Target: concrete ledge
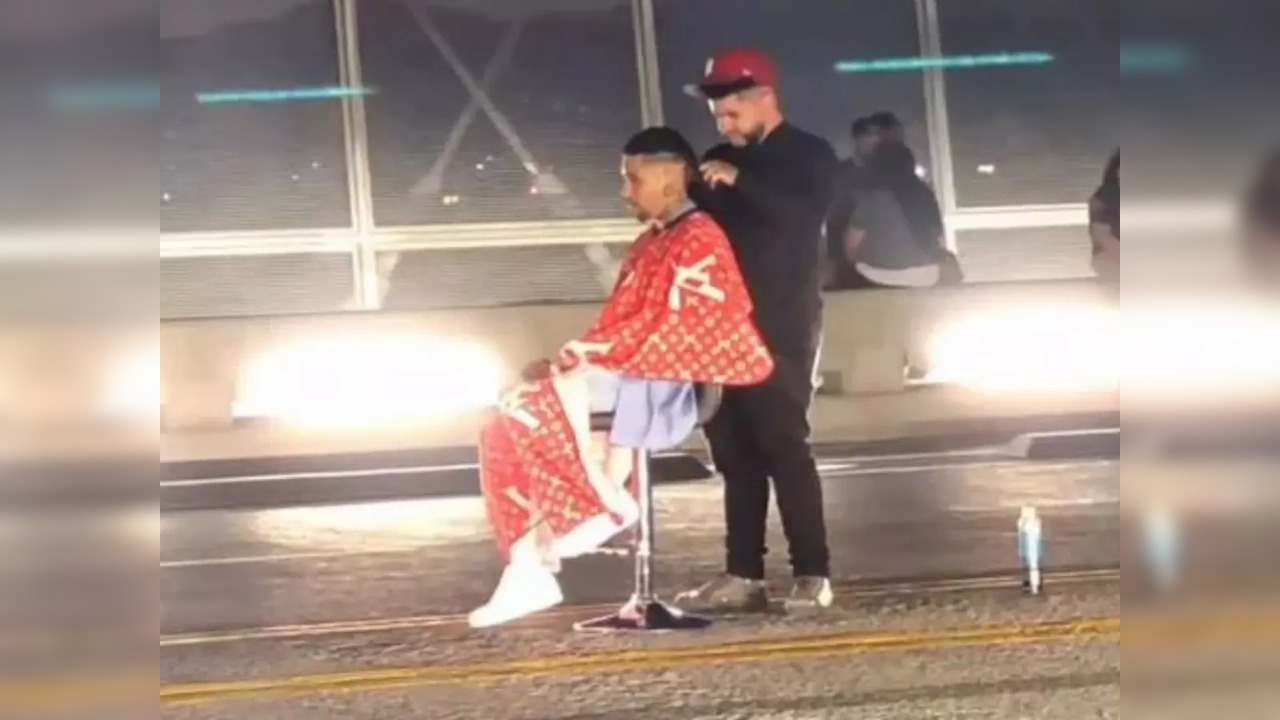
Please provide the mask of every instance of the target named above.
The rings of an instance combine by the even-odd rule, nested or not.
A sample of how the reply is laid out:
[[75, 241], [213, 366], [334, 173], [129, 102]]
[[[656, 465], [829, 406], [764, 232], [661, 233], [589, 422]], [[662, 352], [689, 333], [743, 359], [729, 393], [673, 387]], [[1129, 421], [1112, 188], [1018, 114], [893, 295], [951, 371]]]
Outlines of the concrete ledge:
[[[472, 444], [483, 421], [483, 414], [453, 417], [444, 422], [337, 431], [309, 431], [272, 424], [232, 422], [230, 403], [247, 368], [258, 358], [274, 349], [309, 340], [383, 334], [464, 340], [489, 346], [504, 364], [504, 382], [515, 381], [518, 370], [531, 359], [548, 356], [590, 324], [597, 309], [593, 305], [567, 304], [416, 313], [359, 313], [261, 318], [179, 321], [162, 325], [166, 429], [161, 448], [162, 461], [374, 451]], [[917, 350], [937, 327], [965, 314], [1029, 303], [1094, 301], [1099, 291], [1090, 283], [1052, 283], [1032, 285], [975, 286], [923, 292], [867, 291], [831, 294], [827, 299], [821, 370], [840, 372], [843, 396], [818, 398], [813, 411], [814, 438], [821, 442], [904, 436], [916, 432], [920, 423], [970, 418], [1118, 410], [1118, 397], [1000, 397], [947, 389], [907, 390], [903, 387], [903, 361]]]

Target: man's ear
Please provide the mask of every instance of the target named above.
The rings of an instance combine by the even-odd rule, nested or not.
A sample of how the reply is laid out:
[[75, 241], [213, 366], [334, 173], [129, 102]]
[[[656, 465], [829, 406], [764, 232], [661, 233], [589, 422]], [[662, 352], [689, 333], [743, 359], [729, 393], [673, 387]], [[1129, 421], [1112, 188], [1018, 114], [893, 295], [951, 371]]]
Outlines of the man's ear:
[[664, 169], [664, 196], [670, 198], [677, 197], [688, 186], [689, 168], [683, 163], [673, 164]]

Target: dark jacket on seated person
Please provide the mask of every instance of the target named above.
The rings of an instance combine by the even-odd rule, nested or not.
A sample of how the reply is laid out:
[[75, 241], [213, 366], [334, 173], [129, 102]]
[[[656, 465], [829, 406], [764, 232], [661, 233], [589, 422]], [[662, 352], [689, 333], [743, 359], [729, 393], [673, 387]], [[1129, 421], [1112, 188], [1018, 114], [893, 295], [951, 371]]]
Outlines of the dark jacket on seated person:
[[[931, 188], [918, 176], [915, 156], [907, 146], [896, 142], [881, 147], [868, 163], [846, 174], [842, 213], [833, 213], [828, 230], [828, 257], [834, 268], [832, 289], [850, 289], [862, 287], [922, 287], [937, 284], [941, 278], [944, 264], [950, 259], [943, 243], [945, 229], [939, 204]], [[851, 254], [847, 244], [851, 236], [861, 241]]]

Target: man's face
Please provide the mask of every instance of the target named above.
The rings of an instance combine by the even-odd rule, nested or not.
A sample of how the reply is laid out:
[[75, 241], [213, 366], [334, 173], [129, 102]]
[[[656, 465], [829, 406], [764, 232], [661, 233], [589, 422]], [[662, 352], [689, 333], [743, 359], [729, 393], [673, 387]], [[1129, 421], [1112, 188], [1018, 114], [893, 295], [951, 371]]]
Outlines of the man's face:
[[682, 198], [683, 193], [679, 183], [684, 171], [678, 162], [635, 156], [624, 156], [621, 166], [622, 186], [620, 194], [641, 222], [648, 222], [661, 217], [677, 202]]
[[881, 143], [883, 139], [882, 135], [877, 131], [873, 130], [866, 133], [854, 137], [854, 157], [857, 162], [864, 164], [869, 160]]
[[759, 141], [765, 135], [767, 105], [770, 100], [772, 91], [767, 88], [756, 88], [719, 99], [710, 101], [709, 106], [716, 124], [717, 131], [732, 145], [741, 147]]

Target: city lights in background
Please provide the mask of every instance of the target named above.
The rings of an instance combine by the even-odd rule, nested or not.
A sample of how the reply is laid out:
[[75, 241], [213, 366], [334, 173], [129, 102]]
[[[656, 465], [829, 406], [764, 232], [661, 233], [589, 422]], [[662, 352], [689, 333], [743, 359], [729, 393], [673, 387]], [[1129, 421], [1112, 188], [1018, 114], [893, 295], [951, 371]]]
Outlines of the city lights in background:
[[[1020, 51], [978, 54], [968, 54], [936, 57], [915, 56], [843, 60], [834, 64], [837, 73], [863, 73], [914, 72], [930, 70], [959, 70], [985, 68], [1049, 66], [1063, 59], [1053, 53], [1044, 51]], [[1119, 57], [1120, 71], [1127, 74], [1161, 74], [1185, 72], [1195, 66], [1195, 55], [1190, 49], [1173, 43], [1144, 43], [1121, 46]]]
[[246, 103], [266, 103], [331, 100], [372, 95], [373, 91], [368, 88], [357, 88], [342, 86], [319, 86], [282, 89], [239, 90], [225, 90], [197, 93], [195, 97], [198, 103], [209, 105]]
[[273, 350], [251, 364], [241, 380], [233, 412], [236, 418], [258, 418], [278, 420], [294, 426], [321, 428], [362, 428], [400, 422], [443, 421], [462, 413], [478, 411], [497, 403], [504, 376], [503, 363], [493, 351], [472, 342], [450, 338], [408, 337], [372, 333], [313, 339]]
[[[929, 57], [919, 56], [856, 59], [837, 61], [834, 66], [836, 72], [850, 74], [1013, 67], [1048, 66], [1061, 60], [1055, 53], [1043, 51], [1006, 52]], [[145, 81], [80, 85], [55, 88], [49, 99], [56, 109], [67, 111], [95, 111], [157, 108], [165, 95], [159, 83]], [[371, 88], [336, 85], [285, 88], [225, 89], [197, 92], [191, 97], [200, 105], [265, 104], [295, 102], [318, 102], [369, 96], [376, 92]], [[1149, 43], [1121, 46], [1119, 58], [1120, 71], [1127, 74], [1183, 73], [1194, 65], [1194, 54], [1187, 48], [1174, 44]], [[530, 168], [531, 175], [537, 173], [537, 168]]]
[[[66, 111], [86, 111], [148, 109], [159, 107], [164, 96], [159, 85], [144, 82], [77, 86], [57, 88], [51, 93], [50, 101], [54, 108]], [[228, 89], [199, 92], [191, 97], [200, 105], [218, 105], [329, 101], [375, 94], [372, 89], [363, 87], [331, 86], [316, 86], [276, 89]]]
[[1049, 65], [1056, 61], [1056, 56], [1047, 52], [1004, 52], [996, 53], [932, 57], [919, 56], [888, 58], [859, 59], [840, 61], [835, 64], [836, 72], [847, 73], [908, 72], [941, 69], [960, 69]]
[[[839, 60], [834, 66], [836, 72], [850, 74], [1013, 67], [1048, 66], [1061, 60], [1056, 54], [1045, 51], [1011, 51], [1007, 52], [953, 55], [936, 57], [914, 56]], [[49, 96], [53, 106], [59, 110], [82, 111], [156, 108], [162, 101], [164, 94], [160, 84], [147, 81], [91, 84], [55, 88]], [[374, 95], [373, 88], [338, 85], [323, 85], [286, 88], [225, 89], [197, 92], [191, 98], [201, 105], [224, 105], [327, 101]], [[1128, 74], [1150, 74], [1183, 72], [1195, 66], [1195, 55], [1188, 48], [1172, 43], [1128, 44], [1120, 48], [1119, 65], [1121, 72]], [[537, 173], [537, 168], [530, 168], [531, 175]]]

